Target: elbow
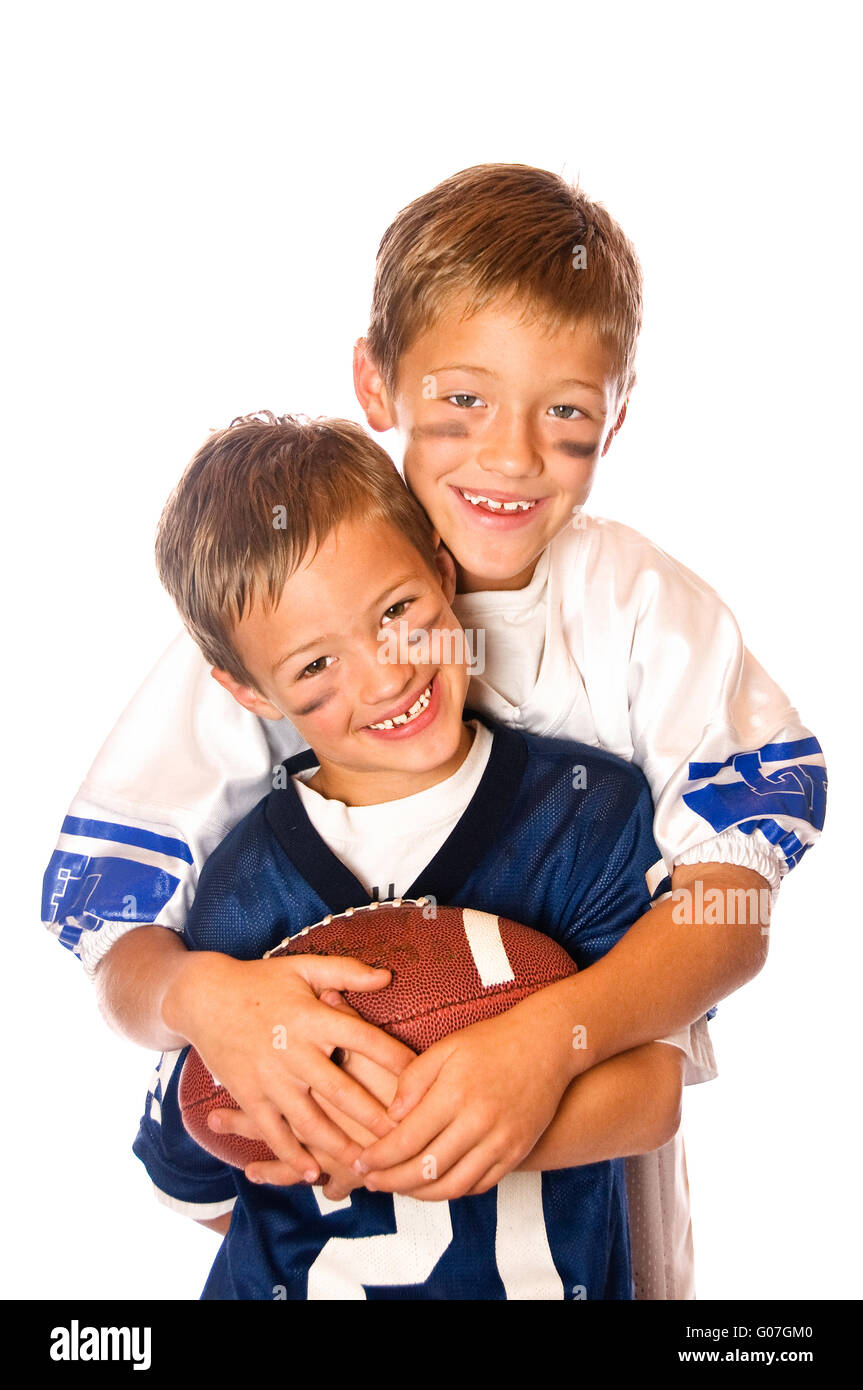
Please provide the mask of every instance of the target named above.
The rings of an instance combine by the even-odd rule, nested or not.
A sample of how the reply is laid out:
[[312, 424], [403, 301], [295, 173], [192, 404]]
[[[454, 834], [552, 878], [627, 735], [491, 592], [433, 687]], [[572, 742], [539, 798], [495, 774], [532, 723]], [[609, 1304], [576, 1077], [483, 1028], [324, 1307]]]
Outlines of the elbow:
[[767, 924], [759, 924], [759, 933], [757, 942], [753, 948], [755, 959], [753, 977], [761, 971], [766, 963], [769, 949], [770, 924], [768, 916]]
[[653, 1044], [653, 1074], [651, 1078], [650, 1092], [651, 1102], [640, 1151], [646, 1153], [663, 1147], [673, 1139], [680, 1128], [682, 1117], [683, 1074], [684, 1054], [679, 1048], [660, 1042]]
[[679, 1131], [682, 1119], [682, 1085], [678, 1085], [676, 1095], [669, 1095], [659, 1109], [653, 1129], [652, 1139], [645, 1152], [661, 1148], [670, 1142]]

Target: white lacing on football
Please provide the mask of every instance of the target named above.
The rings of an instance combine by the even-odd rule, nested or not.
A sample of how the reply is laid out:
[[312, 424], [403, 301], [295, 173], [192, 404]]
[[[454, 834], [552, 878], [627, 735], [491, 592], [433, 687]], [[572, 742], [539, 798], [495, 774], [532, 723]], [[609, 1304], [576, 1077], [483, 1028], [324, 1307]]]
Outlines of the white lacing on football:
[[329, 925], [334, 922], [348, 919], [358, 913], [370, 912], [384, 908], [403, 907], [401, 906], [422, 908], [432, 902], [432, 898], [422, 897], [416, 900], [398, 897], [393, 899], [381, 901], [376, 900], [356, 907], [350, 907], [340, 914], [328, 914], [319, 921], [286, 938], [275, 947], [265, 953], [263, 959], [268, 958], [274, 951], [279, 950], [289, 945], [293, 941], [314, 931], [317, 927]]

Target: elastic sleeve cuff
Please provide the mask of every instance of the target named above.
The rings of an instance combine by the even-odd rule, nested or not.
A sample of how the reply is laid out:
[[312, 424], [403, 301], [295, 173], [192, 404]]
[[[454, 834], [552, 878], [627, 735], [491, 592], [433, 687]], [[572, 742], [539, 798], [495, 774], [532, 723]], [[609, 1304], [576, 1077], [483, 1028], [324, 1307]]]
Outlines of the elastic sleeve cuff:
[[683, 1085], [694, 1085], [714, 1079], [719, 1074], [710, 1036], [707, 1018], [703, 1017], [693, 1024], [657, 1041], [677, 1047], [684, 1053], [685, 1059], [683, 1078]]
[[213, 1219], [232, 1211], [236, 1201], [236, 1196], [226, 1200], [207, 1203], [200, 1203], [180, 1200], [163, 1191], [154, 1182], [153, 1189], [155, 1197], [160, 1203], [176, 1213], [198, 1221]]
[[113, 944], [130, 931], [147, 926], [159, 926], [182, 934], [182, 928], [166, 922], [160, 923], [152, 923], [132, 921], [124, 922], [106, 922], [97, 930], [82, 932], [78, 945], [78, 953], [84, 972], [90, 980], [94, 980], [98, 966]]
[[750, 869], [759, 874], [769, 883], [771, 891], [771, 908], [775, 903], [782, 877], [787, 870], [784, 860], [757, 829], [750, 834], [745, 834], [734, 827], [703, 841], [676, 856], [673, 861], [674, 867], [702, 863], [726, 863]]
[[143, 1127], [149, 1122], [143, 1121], [132, 1147], [134, 1154], [143, 1163], [159, 1201], [174, 1210], [198, 1219], [208, 1219], [232, 1209], [238, 1195], [232, 1170], [200, 1149], [184, 1131], [173, 1141], [173, 1149], [178, 1161], [173, 1162], [164, 1149], [159, 1127], [151, 1124], [152, 1134]]

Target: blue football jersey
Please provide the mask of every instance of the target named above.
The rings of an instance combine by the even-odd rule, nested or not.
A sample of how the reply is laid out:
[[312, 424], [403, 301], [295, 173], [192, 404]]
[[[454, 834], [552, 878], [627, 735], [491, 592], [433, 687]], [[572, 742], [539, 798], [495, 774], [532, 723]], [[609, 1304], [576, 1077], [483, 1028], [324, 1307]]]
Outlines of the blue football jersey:
[[[179, 1204], [218, 1203], [237, 1196], [231, 1223], [202, 1295], [213, 1299], [630, 1299], [632, 1294], [623, 1160], [541, 1173], [513, 1172], [488, 1193], [447, 1202], [428, 1202], [360, 1189], [336, 1204], [305, 1184], [282, 1188], [248, 1183], [243, 1174], [206, 1155], [182, 1128], [176, 1094], [182, 1053], [149, 1100], [134, 1147], [160, 1191]], [[652, 901], [669, 887], [652, 834], [653, 809], [646, 781], [636, 768], [601, 750], [495, 727], [490, 757], [475, 795], [446, 842], [406, 892], [407, 897], [433, 896], [438, 903], [477, 909], [522, 922], [555, 937], [582, 969], [605, 954]], [[308, 752], [287, 761], [285, 785], [271, 792], [223, 841], [205, 865], [186, 930], [188, 945], [252, 959], [326, 915], [368, 902], [368, 893], [318, 835], [305, 812], [290, 775], [316, 762]]]

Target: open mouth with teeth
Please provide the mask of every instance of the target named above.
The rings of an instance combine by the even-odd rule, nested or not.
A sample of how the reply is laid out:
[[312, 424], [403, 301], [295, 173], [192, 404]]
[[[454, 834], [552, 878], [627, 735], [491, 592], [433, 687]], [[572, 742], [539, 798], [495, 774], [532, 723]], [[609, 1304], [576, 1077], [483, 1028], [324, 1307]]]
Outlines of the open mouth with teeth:
[[408, 738], [420, 732], [433, 722], [441, 706], [440, 684], [437, 672], [424, 690], [409, 703], [389, 714], [383, 719], [366, 725], [364, 731], [372, 734], [377, 738], [391, 739]]
[[390, 729], [394, 727], [399, 727], [412, 722], [427, 709], [431, 700], [431, 684], [423, 691], [415, 702], [404, 712], [382, 722], [368, 725], [370, 729], [379, 730]]
[[537, 499], [508, 499], [492, 498], [480, 493], [461, 488], [456, 489], [466, 501], [476, 508], [494, 513], [522, 513], [532, 511], [537, 506]]

